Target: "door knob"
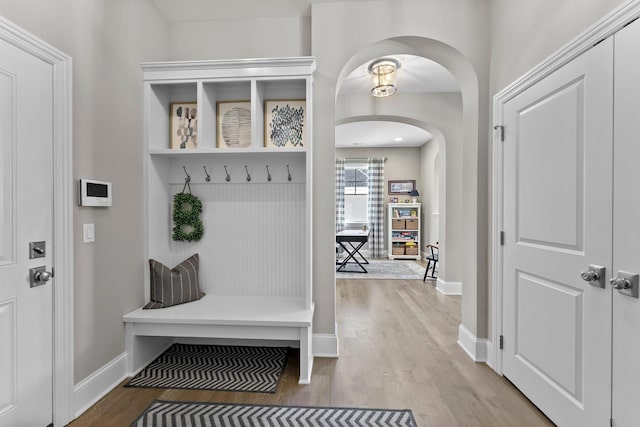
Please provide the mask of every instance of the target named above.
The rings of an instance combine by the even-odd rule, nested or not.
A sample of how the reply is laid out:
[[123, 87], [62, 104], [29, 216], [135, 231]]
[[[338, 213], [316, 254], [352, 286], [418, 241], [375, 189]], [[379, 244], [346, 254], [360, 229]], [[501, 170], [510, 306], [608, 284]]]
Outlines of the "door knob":
[[30, 286], [31, 288], [43, 285], [47, 282], [53, 277], [53, 273], [46, 271], [46, 266], [39, 266], [41, 267], [30, 268]]
[[34, 276], [35, 280], [41, 282], [46, 282], [50, 280], [52, 276], [52, 273], [47, 271], [40, 271], [34, 274]]
[[610, 282], [614, 288], [619, 290], [624, 289], [630, 289], [632, 285], [630, 281], [626, 278], [622, 277], [615, 277], [617, 278], [612, 278], [611, 277]]
[[633, 297], [638, 298], [640, 293], [639, 280], [639, 275], [622, 271], [619, 271], [617, 277], [613, 277], [610, 279], [610, 283], [614, 289], [617, 289], [619, 293], [629, 296]]
[[600, 266], [596, 265], [590, 265], [586, 271], [581, 272], [581, 278], [593, 286], [604, 288], [605, 286], [605, 267]]

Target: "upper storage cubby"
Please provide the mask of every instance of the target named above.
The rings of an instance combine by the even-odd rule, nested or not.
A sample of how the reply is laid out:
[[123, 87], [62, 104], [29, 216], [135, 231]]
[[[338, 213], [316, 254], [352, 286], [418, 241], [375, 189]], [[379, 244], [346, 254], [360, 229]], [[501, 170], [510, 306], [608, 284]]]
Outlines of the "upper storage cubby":
[[231, 61], [211, 61], [152, 63], [143, 64], [146, 85], [148, 139], [147, 144], [150, 153], [154, 155], [178, 156], [199, 153], [224, 153], [277, 151], [305, 151], [309, 149], [311, 124], [311, 76], [315, 68], [314, 58], [303, 57], [268, 60], [254, 59]]

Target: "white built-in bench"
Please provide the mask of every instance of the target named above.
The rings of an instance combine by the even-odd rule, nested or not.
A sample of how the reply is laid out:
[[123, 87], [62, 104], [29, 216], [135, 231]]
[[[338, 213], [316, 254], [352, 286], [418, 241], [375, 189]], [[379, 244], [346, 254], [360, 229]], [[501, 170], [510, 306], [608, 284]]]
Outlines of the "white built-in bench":
[[[123, 316], [126, 332], [127, 367], [129, 374], [133, 375], [142, 369], [172, 343], [182, 338], [217, 338], [224, 339], [298, 341], [300, 350], [300, 363], [299, 384], [310, 384], [313, 356], [311, 350], [312, 322], [314, 306], [306, 310], [303, 298], [279, 297], [225, 296], [209, 294], [199, 300], [166, 308], [146, 310], [140, 308]], [[168, 340], [158, 340], [157, 337], [166, 337]]]

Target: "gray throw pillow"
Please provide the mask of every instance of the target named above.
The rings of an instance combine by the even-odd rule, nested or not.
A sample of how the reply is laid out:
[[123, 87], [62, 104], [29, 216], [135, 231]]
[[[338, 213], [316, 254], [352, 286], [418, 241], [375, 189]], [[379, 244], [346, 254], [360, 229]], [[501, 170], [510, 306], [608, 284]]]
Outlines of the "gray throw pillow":
[[153, 259], [149, 259], [150, 271], [150, 302], [145, 305], [142, 309], [150, 309], [163, 308], [193, 301], [200, 299], [205, 294], [200, 291], [198, 274], [199, 262], [199, 255], [195, 254], [172, 269]]

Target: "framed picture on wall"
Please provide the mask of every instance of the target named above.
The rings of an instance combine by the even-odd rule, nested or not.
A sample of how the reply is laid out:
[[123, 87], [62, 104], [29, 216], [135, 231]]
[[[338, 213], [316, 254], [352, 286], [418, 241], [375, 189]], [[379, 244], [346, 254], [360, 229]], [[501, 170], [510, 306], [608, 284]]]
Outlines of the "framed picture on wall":
[[414, 180], [388, 180], [388, 194], [408, 194], [415, 189], [416, 181]]
[[170, 104], [170, 149], [192, 149], [197, 148], [197, 102], [174, 102]]
[[216, 104], [217, 110], [217, 148], [248, 148], [251, 144], [251, 101], [221, 101]]
[[264, 107], [264, 146], [268, 148], [303, 148], [306, 144], [306, 100], [266, 100]]

